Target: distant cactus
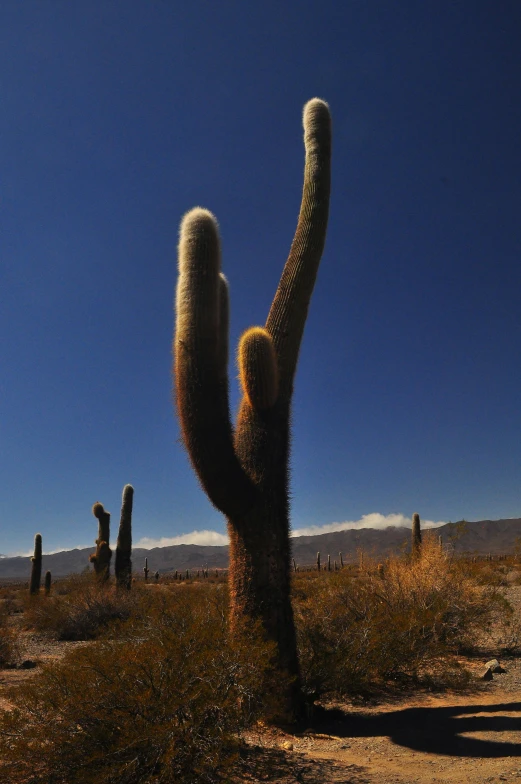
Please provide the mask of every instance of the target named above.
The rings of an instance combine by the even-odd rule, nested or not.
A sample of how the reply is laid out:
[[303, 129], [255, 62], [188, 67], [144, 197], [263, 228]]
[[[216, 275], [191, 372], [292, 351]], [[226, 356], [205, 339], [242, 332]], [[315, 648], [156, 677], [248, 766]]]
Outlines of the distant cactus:
[[154, 574], [154, 576], [156, 583], [159, 581], [160, 574], [159, 571], [155, 570], [157, 571]]
[[31, 559], [32, 564], [31, 571], [29, 591], [31, 595], [35, 595], [39, 593], [40, 589], [42, 568], [42, 538], [41, 534], [37, 533], [34, 540], [34, 553]]
[[211, 213], [198, 207], [185, 215], [182, 221], [179, 246], [179, 275], [176, 304], [177, 314], [174, 347], [177, 408], [184, 442], [200, 481], [213, 504], [227, 516], [230, 539], [230, 613], [232, 630], [252, 618], [261, 619], [269, 639], [276, 641], [278, 666], [294, 677], [293, 694], [300, 704], [296, 635], [291, 600], [288, 478], [289, 474], [290, 416], [294, 377], [308, 309], [325, 240], [328, 217], [330, 182], [331, 120], [327, 103], [314, 98], [304, 107], [304, 135], [306, 158], [301, 208], [295, 236], [265, 326], [249, 328], [241, 337], [238, 355], [243, 396], [235, 429], [230, 422], [227, 373], [228, 343], [228, 287], [220, 269], [220, 243], [217, 222]]
[[45, 595], [48, 596], [50, 595], [52, 579], [52, 576], [50, 571], [46, 571], [44, 581], [44, 587]]
[[292, 561], [293, 565], [293, 570], [296, 574], [297, 570], [297, 565], [295, 560], [293, 557]]
[[342, 553], [343, 552], [339, 552], [340, 569], [341, 568], [345, 567], [344, 566], [343, 558]]
[[317, 556], [316, 560], [317, 566], [317, 571], [320, 572], [321, 570], [321, 565], [320, 552], [317, 552]]
[[438, 540], [439, 544], [440, 552], [443, 552], [443, 539], [441, 535], [439, 535]]
[[98, 521], [98, 536], [95, 542], [97, 546], [96, 553], [91, 555], [89, 559], [93, 564], [95, 572], [99, 579], [103, 582], [109, 580], [110, 570], [110, 561], [112, 556], [112, 552], [109, 545], [110, 535], [110, 514], [106, 511], [101, 503], [97, 502], [92, 506], [92, 512]]
[[120, 521], [117, 541], [115, 563], [115, 573], [117, 585], [121, 589], [131, 590], [132, 563], [131, 559], [132, 541], [132, 517], [134, 488], [128, 483], [123, 489]]
[[145, 558], [145, 566], [143, 567], [144, 577], [145, 582], [148, 582], [148, 576], [149, 572], [148, 565], [148, 558]]
[[422, 540], [420, 524], [420, 518], [418, 513], [414, 513], [412, 520], [412, 553], [413, 557], [419, 557], [421, 550], [421, 546]]

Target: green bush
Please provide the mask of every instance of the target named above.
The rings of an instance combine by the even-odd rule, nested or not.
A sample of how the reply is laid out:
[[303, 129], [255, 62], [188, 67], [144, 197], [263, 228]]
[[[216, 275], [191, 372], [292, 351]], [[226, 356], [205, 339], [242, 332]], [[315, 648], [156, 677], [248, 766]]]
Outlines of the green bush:
[[143, 592], [137, 613], [110, 638], [95, 642], [69, 653], [61, 662], [45, 667], [27, 683], [12, 690], [8, 697], [14, 708], [0, 716], [0, 758], [4, 761], [3, 778], [15, 784], [130, 784], [196, 784], [222, 780], [235, 764], [237, 756], [237, 739], [241, 731], [258, 717], [276, 709], [272, 696], [278, 692], [281, 681], [274, 682], [270, 667], [273, 645], [261, 641], [257, 629], [249, 629], [247, 640], [228, 637], [225, 592], [191, 589], [181, 591]]

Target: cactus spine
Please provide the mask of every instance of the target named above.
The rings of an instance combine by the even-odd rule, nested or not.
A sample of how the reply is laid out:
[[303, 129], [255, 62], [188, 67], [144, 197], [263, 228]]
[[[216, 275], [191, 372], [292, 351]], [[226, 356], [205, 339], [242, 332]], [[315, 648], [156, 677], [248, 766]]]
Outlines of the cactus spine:
[[50, 571], [46, 571], [44, 581], [44, 587], [45, 595], [48, 596], [50, 595], [52, 579], [52, 576]]
[[30, 594], [34, 595], [38, 594], [40, 590], [42, 567], [42, 536], [38, 532], [35, 536], [34, 545], [34, 553], [31, 559], [32, 564], [29, 590]]
[[305, 104], [303, 121], [306, 156], [302, 202], [296, 232], [265, 326], [247, 329], [240, 341], [238, 359], [243, 395], [235, 429], [230, 422], [227, 371], [228, 347], [228, 286], [220, 270], [220, 245], [217, 223], [212, 213], [196, 207], [182, 220], [179, 247], [179, 276], [176, 299], [176, 332], [174, 341], [176, 400], [184, 443], [202, 485], [213, 504], [227, 517], [230, 540], [230, 585], [232, 630], [241, 626], [245, 618], [261, 618], [268, 636], [277, 643], [279, 666], [295, 676], [295, 701], [299, 699], [297, 647], [290, 591], [289, 497], [288, 492], [290, 412], [294, 376], [308, 309], [325, 240], [329, 206], [331, 133], [329, 108], [322, 100], [314, 99]]
[[109, 545], [110, 535], [110, 513], [108, 513], [100, 502], [96, 502], [92, 508], [92, 512], [98, 521], [98, 536], [95, 542], [97, 546], [96, 553], [91, 555], [89, 559], [93, 564], [95, 572], [99, 579], [104, 582], [109, 579], [110, 569], [110, 563], [112, 552]]
[[120, 588], [130, 590], [131, 586], [132, 564], [131, 560], [132, 540], [132, 530], [131, 532], [134, 489], [130, 484], [126, 484], [123, 490], [122, 497], [122, 503], [119, 528], [117, 541], [115, 563], [115, 573], [117, 585]]
[[413, 557], [419, 557], [421, 550], [421, 545], [422, 541], [420, 523], [420, 518], [418, 513], [414, 513], [412, 521], [412, 553]]

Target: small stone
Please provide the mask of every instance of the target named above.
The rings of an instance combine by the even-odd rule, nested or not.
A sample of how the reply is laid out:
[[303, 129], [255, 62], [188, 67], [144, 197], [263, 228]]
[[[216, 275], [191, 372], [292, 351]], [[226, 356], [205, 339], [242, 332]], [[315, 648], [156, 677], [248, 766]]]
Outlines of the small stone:
[[20, 669], [24, 669], [24, 670], [28, 669], [32, 669], [36, 667], [36, 662], [35, 662], [31, 660], [24, 660], [19, 666]]
[[288, 751], [292, 751], [294, 747], [293, 748], [293, 743], [289, 741], [284, 741], [281, 745], [282, 748]]
[[491, 672], [494, 673], [503, 673], [507, 671], [502, 667], [497, 659], [492, 659], [486, 663], [485, 667], [490, 668]]

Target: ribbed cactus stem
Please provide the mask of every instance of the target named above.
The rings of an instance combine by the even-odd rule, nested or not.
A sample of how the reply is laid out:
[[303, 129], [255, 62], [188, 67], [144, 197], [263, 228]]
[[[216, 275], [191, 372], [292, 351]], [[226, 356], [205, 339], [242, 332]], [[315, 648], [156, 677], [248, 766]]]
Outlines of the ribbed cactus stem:
[[211, 502], [227, 516], [230, 543], [230, 614], [232, 631], [252, 619], [260, 618], [268, 637], [276, 642], [279, 667], [293, 676], [292, 695], [300, 703], [299, 671], [293, 612], [290, 599], [289, 476], [290, 410], [294, 378], [308, 309], [325, 240], [329, 205], [331, 138], [331, 121], [328, 105], [318, 98], [306, 103], [303, 119], [306, 156], [301, 206], [296, 231], [285, 266], [264, 327], [251, 327], [241, 338], [238, 354], [239, 375], [244, 393], [234, 429], [230, 419], [227, 375], [229, 306], [227, 282], [222, 274], [219, 232], [216, 219], [209, 211], [195, 207], [182, 220], [179, 244], [179, 275], [176, 298], [176, 330], [174, 346], [176, 398], [183, 439], [193, 466]]
[[421, 550], [421, 546], [422, 540], [420, 522], [420, 517], [418, 513], [414, 513], [412, 520], [412, 551], [413, 557], [419, 557]]
[[52, 576], [50, 571], [46, 571], [44, 581], [44, 591], [46, 596], [50, 595], [52, 580]]
[[132, 563], [131, 559], [132, 543], [132, 520], [134, 489], [129, 483], [123, 488], [122, 497], [122, 502], [118, 535], [116, 548], [115, 567], [116, 584], [119, 589], [131, 590], [132, 580]]
[[96, 502], [92, 508], [92, 512], [98, 521], [98, 536], [95, 542], [97, 546], [95, 554], [91, 555], [89, 559], [93, 564], [95, 572], [99, 579], [103, 582], [109, 580], [110, 570], [110, 561], [112, 556], [112, 552], [109, 545], [110, 537], [110, 513], [108, 513], [100, 502]]
[[37, 533], [34, 540], [34, 553], [31, 559], [32, 566], [31, 567], [31, 572], [29, 590], [30, 594], [35, 595], [39, 593], [40, 589], [42, 569], [42, 538], [41, 534]]

